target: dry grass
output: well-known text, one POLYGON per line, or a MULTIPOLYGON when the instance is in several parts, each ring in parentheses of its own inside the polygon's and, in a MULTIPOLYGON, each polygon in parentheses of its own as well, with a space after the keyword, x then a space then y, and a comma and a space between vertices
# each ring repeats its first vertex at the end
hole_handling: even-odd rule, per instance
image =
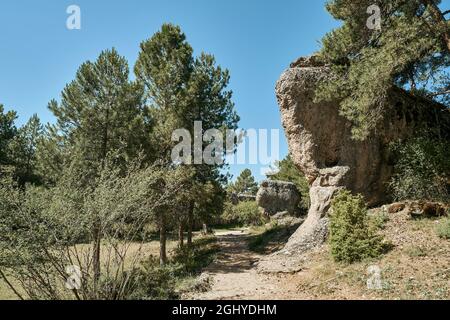
MULTIPOLYGON (((159 241, 150 241, 152 242, 140 243, 137 242, 133 243, 129 243, 121 245, 122 250, 127 250, 127 253, 125 263, 125 268, 126 268, 134 264, 134 259, 137 258, 142 261, 153 255, 155 257, 159 256, 159 241)), ((17 297, 2 279, 0 279, 0 300, 15 300, 17 297)), ((110 259, 113 255, 111 247, 103 245, 102 250, 102 261, 104 262, 110 259)), ((80 256, 82 256, 91 250, 91 245, 85 244, 76 246, 80 256)), ((167 249, 170 257, 177 245, 177 242, 174 238, 167 241, 167 249)), ((200 235, 198 234, 194 234, 194 239, 200 235)), ((9 279, 14 284, 13 280, 9 279)))
POLYGON ((450 299, 450 241, 439 237, 436 233, 436 225, 440 223, 442 219, 430 219, 414 220, 410 218, 406 211, 395 214, 391 214, 382 233, 395 246, 390 252, 376 260, 349 265, 336 264, 332 259, 327 245, 314 254, 308 263, 305 270, 295 275, 282 276, 281 283, 291 295, 285 298, 294 299, 433 299, 450 299), (382 288, 378 290, 369 290, 367 286, 368 270, 369 266, 378 266, 381 271, 382 288))

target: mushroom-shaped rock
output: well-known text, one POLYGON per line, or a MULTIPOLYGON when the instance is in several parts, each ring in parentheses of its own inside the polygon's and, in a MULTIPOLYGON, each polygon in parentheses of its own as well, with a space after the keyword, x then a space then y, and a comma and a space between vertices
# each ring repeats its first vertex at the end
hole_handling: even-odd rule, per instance
POLYGON ((443 106, 426 99, 413 96, 398 88, 392 88, 384 107, 384 112, 374 131, 363 141, 358 141, 352 138, 352 124, 340 114, 340 101, 332 101, 316 102, 315 93, 320 83, 333 77, 329 68, 319 64, 313 58, 303 58, 292 64, 291 68, 284 72, 276 86, 276 92, 291 157, 298 169, 306 175, 310 185, 311 206, 306 220, 292 236, 282 251, 260 262, 260 271, 288 272, 300 270, 306 253, 322 244, 326 239, 328 227, 328 212, 334 194, 340 189, 344 188, 363 195, 369 206, 381 205, 389 200, 388 183, 393 173, 393 164, 389 150, 389 143, 410 137, 421 127, 446 126, 450 123, 449 111, 443 106))

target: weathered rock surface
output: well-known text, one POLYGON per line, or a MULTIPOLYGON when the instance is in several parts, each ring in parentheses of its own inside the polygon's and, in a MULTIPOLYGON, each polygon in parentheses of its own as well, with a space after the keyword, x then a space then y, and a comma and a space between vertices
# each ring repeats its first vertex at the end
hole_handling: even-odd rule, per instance
POLYGON ((402 201, 404 202, 399 202, 388 205, 384 205, 382 208, 383 211, 391 215, 396 214, 406 209, 406 212, 413 218, 437 218, 441 217, 448 216, 450 211, 450 205, 442 203, 430 201, 402 201))
POLYGON ((407 202, 409 213, 413 218, 431 218, 447 216, 449 211, 449 206, 442 203, 435 202, 417 201, 407 202))
POLYGON ((273 216, 281 212, 286 212, 291 215, 295 214, 298 209, 298 205, 301 199, 301 195, 294 183, 278 181, 271 181, 267 180, 262 182, 256 197, 257 204, 262 208, 266 215, 273 216))
POLYGON ((411 136, 419 124, 432 123, 439 118, 448 119, 448 111, 436 104, 431 104, 427 100, 415 98, 398 89, 392 91, 389 104, 383 119, 371 135, 363 142, 352 140, 351 123, 339 114, 339 101, 314 103, 315 91, 319 83, 331 76, 328 68, 318 64, 315 58, 299 58, 281 77, 276 86, 276 91, 291 156, 295 164, 306 176, 310 184, 311 207, 306 220, 292 236, 283 251, 260 263, 260 271, 300 271, 302 262, 306 257, 301 255, 321 245, 326 240, 328 220, 327 215, 333 195, 341 188, 346 188, 354 192, 363 194, 370 206, 386 203, 388 197, 386 184, 392 175, 393 168, 387 146, 390 142, 411 136))

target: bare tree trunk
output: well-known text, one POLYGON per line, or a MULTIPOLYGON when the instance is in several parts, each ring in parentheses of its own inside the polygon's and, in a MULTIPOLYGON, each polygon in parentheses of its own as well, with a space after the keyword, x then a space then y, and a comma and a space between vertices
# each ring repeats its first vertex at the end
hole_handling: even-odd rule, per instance
POLYGON ((94 281, 94 285, 96 289, 98 282, 100 278, 101 268, 101 223, 98 221, 96 221, 94 226, 93 233, 93 263, 94 281))
POLYGON ((6 276, 0 268, 0 275, 3 280, 7 285, 14 293, 20 300, 24 300, 24 299, 15 288, 9 281, 6 276))
MULTIPOLYGON (((100 277, 101 271, 101 237, 102 239, 101 230, 101 221, 99 217, 94 221, 93 232, 93 254, 94 290, 95 294, 97 292, 97 288, 100 277)), ((102 150, 102 158, 101 165, 102 171, 105 167, 108 147, 109 133, 108 134, 109 126, 109 106, 106 110, 106 118, 103 135, 102 150)))
POLYGON ((181 250, 184 246, 184 225, 183 221, 180 221, 179 227, 178 231, 179 245, 178 245, 181 250))
POLYGON ((160 265, 162 266, 166 264, 167 263, 167 259, 166 242, 167 241, 166 236, 166 223, 164 214, 161 214, 160 221, 160 265))
POLYGON ((188 225, 187 244, 188 248, 191 248, 192 246, 192 240, 193 222, 193 210, 194 208, 192 204, 189 206, 188 217, 188 225))

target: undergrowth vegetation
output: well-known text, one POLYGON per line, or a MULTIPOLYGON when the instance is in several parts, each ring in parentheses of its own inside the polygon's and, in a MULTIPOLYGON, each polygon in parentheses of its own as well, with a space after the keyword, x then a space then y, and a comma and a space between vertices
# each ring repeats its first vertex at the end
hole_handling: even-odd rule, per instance
POLYGON ((335 261, 347 263, 351 263, 370 258, 375 258, 381 255, 388 247, 381 236, 377 234, 377 224, 371 223, 363 197, 361 195, 353 196, 349 191, 343 190, 333 199, 330 220, 330 237, 329 241, 330 245, 331 253, 335 261))
POLYGON ((436 231, 439 237, 450 240, 450 218, 446 218, 445 220, 444 218, 436 228, 436 231))
POLYGON ((249 226, 261 226, 269 220, 263 214, 255 201, 243 201, 235 205, 234 205, 229 202, 225 205, 225 209, 222 218, 222 223, 226 225, 249 226))
POLYGON ((191 248, 177 248, 173 256, 166 265, 162 266, 159 264, 159 260, 152 256, 142 264, 142 266, 136 274, 136 279, 138 284, 129 297, 129 299, 159 300, 164 299, 180 299, 180 285, 185 279, 196 275, 213 261, 218 250, 215 236, 206 236, 198 239, 194 241, 191 248))
POLYGON ((279 224, 274 221, 269 224, 263 226, 255 227, 251 229, 251 235, 249 239, 248 246, 251 251, 263 254, 268 254, 276 251, 282 248, 288 240, 291 235, 298 229, 300 223, 296 223, 287 225, 279 224))
POLYGON ((427 200, 449 202, 450 196, 449 190, 450 190, 449 180, 450 176, 450 145, 444 140, 434 138, 431 134, 421 134, 405 142, 398 142, 391 147, 397 159, 395 167, 395 174, 391 180, 390 185, 395 200, 427 200))

